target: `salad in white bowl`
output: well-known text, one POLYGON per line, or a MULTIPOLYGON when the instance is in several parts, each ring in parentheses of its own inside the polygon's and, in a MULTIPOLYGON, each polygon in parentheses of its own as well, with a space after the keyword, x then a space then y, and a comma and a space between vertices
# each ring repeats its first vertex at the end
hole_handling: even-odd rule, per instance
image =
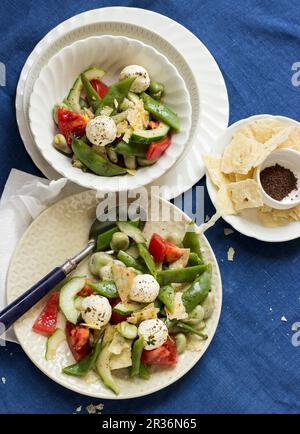
POLYGON ((29 115, 31 129, 37 146, 43 156, 60 174, 74 182, 87 188, 109 191, 121 191, 134 189, 152 182, 165 174, 178 159, 184 149, 191 128, 191 108, 189 95, 183 79, 168 59, 153 48, 139 41, 119 36, 101 36, 84 39, 64 48, 50 60, 42 70, 35 84, 30 101, 29 115))
POLYGON ((178 115, 161 101, 164 91, 164 86, 152 80, 144 67, 139 65, 129 65, 120 70, 119 81, 107 87, 102 78, 105 74, 104 70, 94 67, 90 68, 79 75, 63 102, 56 104, 53 109, 53 116, 59 131, 54 138, 54 145, 57 150, 71 157, 71 162, 73 166, 100 176, 113 176, 129 174, 134 175, 137 168, 153 165, 172 143, 172 134, 180 131, 180 121, 178 115))

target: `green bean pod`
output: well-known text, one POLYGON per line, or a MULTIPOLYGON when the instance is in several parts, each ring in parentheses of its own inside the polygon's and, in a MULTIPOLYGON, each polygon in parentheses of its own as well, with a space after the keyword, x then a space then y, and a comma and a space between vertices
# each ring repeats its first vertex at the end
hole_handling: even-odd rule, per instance
POLYGON ((96 116, 98 116, 103 108, 103 107, 108 106, 114 109, 112 114, 116 113, 118 106, 121 105, 125 97, 127 96, 132 84, 137 77, 129 77, 114 84, 109 87, 108 91, 96 111, 96 116))
POLYGON ((187 230, 183 240, 183 246, 186 248, 190 248, 191 253, 196 253, 202 262, 203 264, 203 260, 200 245, 199 237, 196 232, 194 222, 190 222, 187 228, 187 230))
POLYGON ((160 101, 156 100, 146 93, 142 93, 142 98, 144 102, 144 106, 146 110, 150 112, 155 118, 165 123, 178 132, 180 129, 180 121, 178 115, 170 108, 160 102, 160 101))
POLYGON ((87 281, 86 286, 90 287, 96 293, 110 299, 118 298, 119 296, 115 283, 112 281, 107 281, 95 282, 87 281))
POLYGON ((174 310, 175 293, 174 289, 171 285, 167 285, 162 287, 161 287, 159 292, 158 299, 159 300, 165 305, 168 310, 168 311, 172 313, 174 310))
POLYGON ((167 285, 171 283, 183 283, 192 282, 198 277, 202 274, 208 269, 208 265, 200 265, 196 266, 180 269, 174 269, 161 271, 157 273, 157 280, 161 286, 167 285))
POLYGON ((92 352, 83 358, 83 359, 76 363, 67 367, 63 368, 63 372, 68 375, 79 376, 83 376, 87 374, 93 367, 95 364, 101 350, 102 344, 102 338, 100 338, 98 342, 96 344, 92 352))
POLYGON ((81 74, 81 79, 85 90, 87 95, 87 99, 89 104, 93 109, 95 112, 101 104, 101 98, 94 88, 93 87, 90 81, 89 81, 84 73, 81 74))
POLYGON ((81 140, 75 138, 73 139, 72 148, 74 153, 81 162, 86 166, 93 172, 98 175, 107 177, 114 176, 123 175, 127 173, 126 169, 112 163, 108 160, 99 155, 87 144, 81 140))
POLYGON ((203 262, 201 258, 199 257, 197 253, 193 252, 191 252, 189 256, 188 265, 189 266, 194 266, 203 264, 203 262))
POLYGON ((204 301, 208 295, 211 288, 211 266, 209 263, 209 268, 201 275, 197 278, 195 280, 191 286, 183 292, 182 299, 185 309, 187 313, 191 312, 196 306, 204 301))
POLYGON ((117 259, 123 262, 127 267, 131 267, 135 269, 143 272, 145 271, 145 267, 141 264, 139 263, 137 259, 136 259, 126 252, 121 250, 118 252, 117 259))
POLYGON ((96 250, 98 251, 102 251, 110 248, 110 244, 114 233, 118 232, 118 229, 116 225, 115 227, 114 227, 110 229, 105 232, 99 234, 97 238, 97 245, 96 250))
POLYGON ((141 378, 145 380, 148 380, 150 378, 150 374, 149 367, 146 365, 142 363, 140 363, 139 376, 141 378))
POLYGON ((141 357, 144 346, 144 339, 143 337, 139 337, 134 343, 132 349, 132 366, 130 372, 130 376, 133 377, 139 375, 141 362, 141 357))
POLYGON ((156 269, 156 265, 152 257, 147 248, 146 244, 142 243, 138 243, 138 247, 139 253, 141 257, 144 261, 148 269, 153 276, 156 277, 157 273, 156 269))

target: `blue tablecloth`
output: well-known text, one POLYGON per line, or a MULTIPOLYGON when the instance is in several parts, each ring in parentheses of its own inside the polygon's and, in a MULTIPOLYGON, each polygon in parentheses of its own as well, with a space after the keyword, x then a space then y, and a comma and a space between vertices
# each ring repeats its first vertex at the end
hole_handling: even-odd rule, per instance
MULTIPOLYGON (((141 399, 114 402, 102 400, 105 413, 145 413, 206 412, 211 413, 280 412, 295 413, 300 411, 300 348, 292 345, 292 324, 300 319, 300 267, 299 240, 280 244, 268 244, 252 240, 236 233, 225 238, 223 231, 225 224, 221 220, 207 234, 219 261, 223 278, 224 302, 221 320, 212 344, 200 363, 180 381, 160 392, 141 399), (229 246, 233 246, 236 251, 235 262, 228 262, 226 253, 229 246), (284 316, 288 321, 280 320, 284 316)), ((1 192, 11 168, 15 167, 35 174, 39 173, 24 149, 16 124, 14 102, 17 80, 24 62, 37 42, 52 28, 63 20, 89 8, 118 5, 139 7, 153 10, 169 16, 186 26, 202 40, 215 57, 222 69, 230 97, 230 122, 258 113, 280 114, 299 119, 300 88, 291 85, 292 64, 300 60, 300 6, 298 0, 264 1, 204 0, 99 1, 45 0, 2 0, 0 4, 1 27, 0 32, 0 59, 7 67, 7 87, 0 87, 0 129, 1 135, 0 182, 1 192)), ((39 413, 48 412, 72 413, 80 403, 84 413, 86 405, 99 402, 64 389, 47 378, 31 363, 18 345, 10 344, 0 350, 0 380, 1 412, 39 413), (1 377, 6 377, 6 383, 1 382, 1 377)), ((212 215, 213 208, 206 194, 206 214, 212 215)))

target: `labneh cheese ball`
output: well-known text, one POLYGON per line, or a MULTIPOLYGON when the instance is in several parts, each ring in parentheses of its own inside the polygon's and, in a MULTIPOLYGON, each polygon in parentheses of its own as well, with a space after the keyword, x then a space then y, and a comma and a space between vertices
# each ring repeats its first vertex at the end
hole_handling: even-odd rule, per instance
POLYGON ((133 283, 130 294, 130 299, 137 302, 145 303, 149 303, 155 300, 158 296, 160 287, 158 283, 152 275, 148 274, 143 274, 135 276, 133 283))
POLYGON ((113 142, 116 138, 117 132, 117 128, 115 123, 111 117, 105 115, 101 115, 94 118, 89 121, 86 127, 86 135, 89 141, 93 144, 99 146, 105 146, 113 142))
POLYGON ((112 311, 110 304, 107 298, 102 296, 96 295, 92 295, 87 297, 83 298, 80 309, 82 317, 85 322, 88 326, 92 328, 99 329, 108 323, 111 317, 112 311))
POLYGON ((168 329, 164 322, 159 319, 152 319, 146 320, 141 322, 138 328, 138 335, 144 338, 144 348, 147 350, 152 350, 158 348, 163 345, 166 341, 168 337, 168 329))
POLYGON ((149 75, 147 71, 144 67, 137 65, 128 65, 121 71, 119 79, 121 80, 132 77, 136 77, 136 79, 133 83, 130 89, 132 92, 137 93, 141 93, 147 90, 150 84, 150 79, 149 75))

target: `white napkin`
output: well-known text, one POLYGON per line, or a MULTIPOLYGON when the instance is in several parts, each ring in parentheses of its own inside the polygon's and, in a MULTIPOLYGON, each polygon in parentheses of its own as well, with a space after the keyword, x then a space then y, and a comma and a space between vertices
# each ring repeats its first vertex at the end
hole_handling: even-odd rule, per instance
MULTIPOLYGON (((7 304, 6 297, 6 276, 10 260, 18 241, 26 229, 37 216, 47 207, 58 200, 69 195, 84 190, 64 178, 54 181, 50 181, 12 168, 5 186, 0 203, 0 305, 0 309, 4 308, 7 304)), ((17 342, 16 337, 11 329, 6 332, 5 339, 13 342, 17 342)))

